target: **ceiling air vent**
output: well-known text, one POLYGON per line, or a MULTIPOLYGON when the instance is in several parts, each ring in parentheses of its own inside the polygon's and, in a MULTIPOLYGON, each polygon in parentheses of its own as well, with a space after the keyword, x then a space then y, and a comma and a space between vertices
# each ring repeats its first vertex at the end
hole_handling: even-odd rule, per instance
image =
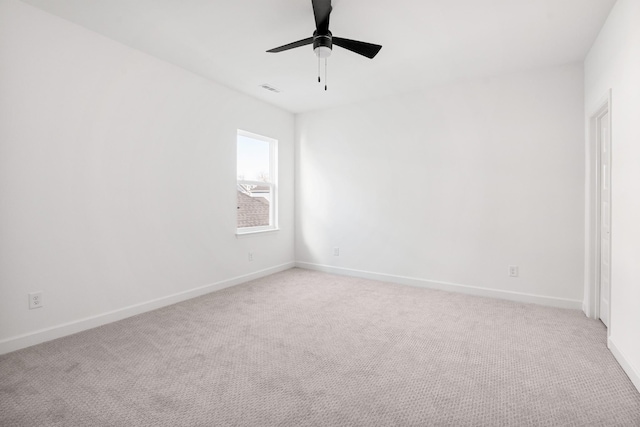
POLYGON ((266 90, 276 93, 280 93, 281 91, 281 90, 274 87, 270 85, 265 83, 266 84, 262 84, 259 86, 266 90))

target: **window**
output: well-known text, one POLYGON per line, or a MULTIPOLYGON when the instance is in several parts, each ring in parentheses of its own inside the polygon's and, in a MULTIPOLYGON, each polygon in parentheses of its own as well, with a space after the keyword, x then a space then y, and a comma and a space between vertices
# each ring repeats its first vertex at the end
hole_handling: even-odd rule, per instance
POLYGON ((244 131, 238 129, 237 136, 237 234, 243 234, 273 230, 277 229, 277 140, 244 131))

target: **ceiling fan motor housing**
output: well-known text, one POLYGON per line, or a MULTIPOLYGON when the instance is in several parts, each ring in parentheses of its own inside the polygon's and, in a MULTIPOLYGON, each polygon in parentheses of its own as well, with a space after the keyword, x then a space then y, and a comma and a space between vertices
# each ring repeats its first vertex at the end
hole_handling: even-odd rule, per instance
POLYGON ((329 30, 326 34, 320 34, 316 31, 314 31, 313 40, 313 46, 314 52, 318 58, 326 58, 330 56, 332 51, 332 34, 329 30))

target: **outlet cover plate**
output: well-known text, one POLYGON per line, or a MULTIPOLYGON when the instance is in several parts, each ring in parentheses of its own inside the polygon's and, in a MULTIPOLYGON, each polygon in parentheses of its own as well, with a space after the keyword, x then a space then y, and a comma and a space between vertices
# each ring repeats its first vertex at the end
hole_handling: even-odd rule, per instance
POLYGON ((40 308, 43 306, 42 295, 42 291, 37 291, 39 292, 32 292, 28 294, 29 298, 29 309, 33 309, 40 308))
POLYGON ((519 269, 517 265, 510 265, 509 268, 509 276, 512 277, 518 277, 519 273, 519 269))

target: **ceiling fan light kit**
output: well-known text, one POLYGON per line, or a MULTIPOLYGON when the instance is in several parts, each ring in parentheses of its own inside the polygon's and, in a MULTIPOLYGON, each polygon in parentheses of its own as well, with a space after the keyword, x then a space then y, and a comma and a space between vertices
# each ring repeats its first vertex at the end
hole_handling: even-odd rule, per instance
POLYGON ((319 59, 323 59, 329 57, 332 51, 332 35, 329 30, 327 35, 317 35, 317 31, 314 31, 313 44, 314 52, 319 59))
MULTIPOLYGON (((334 44, 343 48, 371 59, 375 57, 383 46, 349 39, 334 37, 329 29, 329 25, 330 15, 332 11, 331 0, 311 0, 316 24, 316 29, 311 37, 268 50, 269 53, 276 53, 307 45, 313 44, 313 50, 319 61, 325 59, 325 90, 327 90, 326 80, 327 58, 332 54, 332 48, 334 44)), ((319 64, 318 82, 320 82, 320 62, 319 64)))

